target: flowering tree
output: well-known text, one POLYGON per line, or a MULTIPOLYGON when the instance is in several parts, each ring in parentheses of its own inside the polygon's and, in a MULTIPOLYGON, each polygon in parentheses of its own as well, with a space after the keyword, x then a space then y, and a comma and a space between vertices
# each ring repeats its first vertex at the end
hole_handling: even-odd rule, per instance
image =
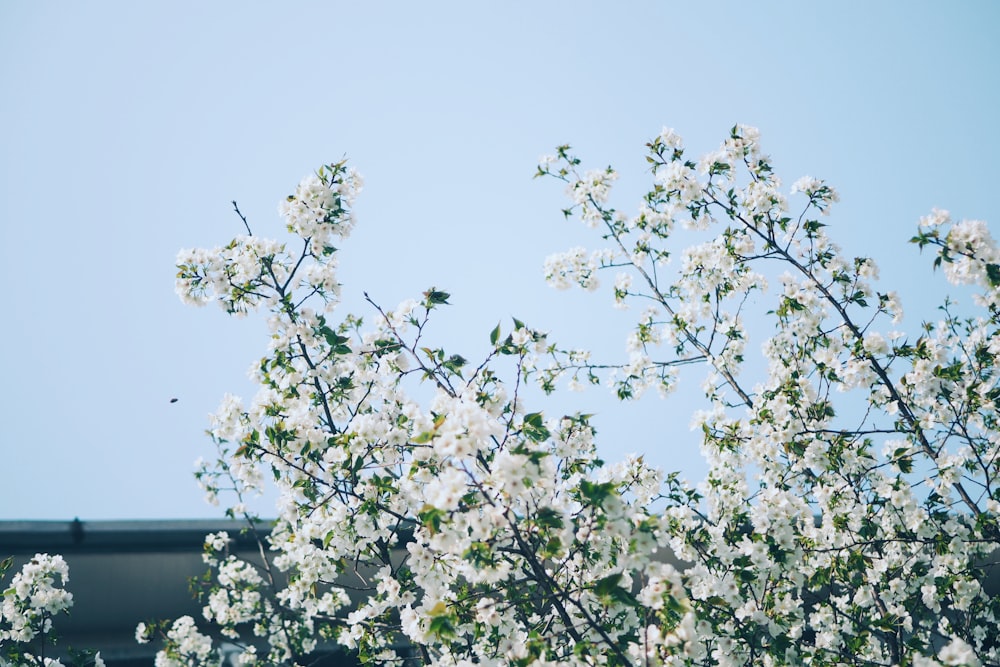
MULTIPOLYGON (((335 241, 350 233, 360 178, 343 163, 328 165, 304 180, 280 208, 296 247, 247 235, 220 249, 181 252, 177 291, 190 303, 216 302, 232 314, 260 308, 270 313, 271 346, 257 369, 260 391, 248 406, 228 396, 213 421, 219 459, 198 474, 209 495, 234 491, 233 513, 243 513, 243 500, 272 476, 282 498, 263 569, 226 555, 226 535, 210 535, 205 554, 217 577, 205 593, 205 617, 241 646, 246 664, 304 662, 320 641, 338 642, 374 662, 648 664, 995 664, 1000 662, 999 602, 983 591, 984 567, 998 540, 997 336, 1000 254, 982 222, 953 222, 940 210, 922 221, 915 243, 932 248, 949 281, 978 287, 976 317, 960 317, 950 304, 914 336, 881 329, 903 317, 897 295, 876 289, 877 268, 870 258, 845 258, 818 221, 838 196, 822 181, 803 177, 790 188, 798 203, 794 213, 752 128, 736 126, 718 151, 692 163, 675 132, 665 131, 648 146, 653 182, 636 215, 621 214, 608 204, 614 170, 582 171, 567 146, 542 161, 537 174, 564 180, 573 204, 564 212, 600 232, 603 247, 592 253, 577 248, 546 261, 546 278, 557 287, 596 288, 601 270, 615 269, 615 303, 646 303, 628 342, 629 361, 609 370, 520 322, 490 332, 491 353, 477 363, 427 342, 432 314, 450 295, 434 288, 390 310, 371 303, 375 321, 367 329, 360 318, 327 319, 337 302, 335 241), (552 392, 562 380, 610 384, 622 398, 675 387, 679 365, 704 363, 706 409, 695 417, 711 472, 697 490, 632 458, 609 467, 597 458, 589 416, 548 417, 526 405, 527 382, 552 392), (670 268, 671 238, 679 225, 699 237, 670 268), (766 369, 745 362, 752 332, 759 337, 766 369), (680 572, 663 557, 670 552, 688 564, 680 572)), ((208 642, 191 640, 190 618, 166 630, 163 665, 212 660, 208 642)))
MULTIPOLYGON (((838 197, 822 180, 800 178, 786 197, 753 128, 736 126, 719 149, 694 163, 670 129, 648 144, 652 183, 634 215, 610 207, 614 170, 585 171, 566 145, 542 160, 537 175, 564 180, 571 202, 566 211, 600 235, 596 252, 575 248, 546 261, 545 276, 553 286, 596 289, 601 271, 613 271, 615 305, 645 304, 628 339, 629 360, 619 365, 593 362, 589 353, 562 347, 521 321, 489 331, 490 353, 475 362, 431 343, 432 317, 451 295, 435 288, 390 310, 371 301, 371 323, 350 315, 334 322, 338 293, 335 244, 354 227, 352 206, 362 181, 345 163, 330 164, 305 179, 279 209, 294 240, 284 243, 247 234, 218 249, 181 251, 177 284, 182 300, 199 305, 215 302, 230 314, 266 311, 271 340, 254 376, 261 389, 248 404, 228 395, 211 423, 218 456, 196 474, 210 498, 232 497, 227 513, 249 517, 246 500, 272 481, 280 493, 276 522, 254 563, 227 553, 228 535, 209 535, 204 554, 212 572, 202 591, 205 618, 237 649, 240 664, 306 664, 322 647, 338 643, 374 663, 648 665, 1000 665, 1000 602, 982 587, 1000 532, 998 386, 1000 253, 982 222, 956 222, 938 210, 922 221, 913 242, 931 250, 948 280, 976 291, 967 311, 946 302, 941 317, 909 335, 885 329, 903 318, 898 296, 876 288, 877 267, 870 258, 846 258, 819 222, 838 197), (623 400, 676 387, 681 366, 704 366, 705 409, 694 417, 711 470, 698 488, 650 467, 640 456, 607 466, 596 454, 590 415, 549 416, 530 404, 529 386, 608 384, 623 400)), ((138 627, 138 639, 163 641, 157 665, 216 665, 221 651, 190 617, 138 627)))

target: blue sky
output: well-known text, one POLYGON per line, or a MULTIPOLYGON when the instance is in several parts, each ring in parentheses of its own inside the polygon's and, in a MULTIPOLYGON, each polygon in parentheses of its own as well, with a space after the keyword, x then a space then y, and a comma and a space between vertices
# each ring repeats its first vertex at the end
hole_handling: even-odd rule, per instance
MULTIPOLYGON (((317 165, 348 156, 366 177, 357 230, 341 251, 344 310, 362 311, 361 290, 390 306, 433 285, 450 290, 455 306, 439 317, 439 340, 469 357, 482 350, 495 322, 515 315, 567 345, 595 347, 606 358, 624 357, 625 318, 610 309, 610 294, 555 293, 542 283, 541 264, 548 254, 596 241, 559 215, 565 200, 559 183, 531 180, 537 157, 568 141, 591 167, 613 164, 622 173, 614 203, 632 211, 647 181, 642 145, 665 125, 676 128, 696 156, 714 148, 737 121, 758 126, 786 184, 805 174, 828 179, 841 193, 830 233, 851 252, 879 259, 884 286, 901 289, 911 329, 932 313, 942 283, 906 239, 931 206, 947 207, 958 217, 1000 220, 996 199, 1000 140, 995 121, 1000 87, 1000 5, 992 2, 778 3, 567 2, 449 3, 241 2, 45 2, 6 0, 0 4, 0 223, 5 385, 0 408, 0 519, 210 518, 219 512, 203 502, 190 474, 194 458, 212 453, 203 429, 225 391, 250 396, 246 370, 265 348, 261 323, 227 319, 220 311, 185 308, 173 293, 173 260, 179 248, 224 243, 242 227, 230 208, 235 198, 259 235, 281 235, 276 203, 317 165)), ((652 398, 624 408, 594 390, 567 398, 570 408, 594 413, 607 459, 636 451, 668 469, 681 468, 694 480, 704 471, 688 427, 690 403, 652 398)))

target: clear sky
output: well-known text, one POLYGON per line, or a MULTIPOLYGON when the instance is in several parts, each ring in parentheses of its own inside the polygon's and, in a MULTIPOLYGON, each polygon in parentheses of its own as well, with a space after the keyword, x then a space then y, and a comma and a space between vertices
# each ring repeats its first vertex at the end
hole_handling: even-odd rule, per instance
MULTIPOLYGON (((610 308, 611 294, 558 293, 543 285, 541 266, 547 254, 597 242, 562 218, 563 194, 558 182, 531 180, 537 157, 568 141, 591 167, 613 164, 622 174, 614 203, 633 212, 648 181, 642 146, 665 125, 678 129, 695 157, 716 147, 735 122, 757 125, 786 185, 805 174, 827 179, 843 197, 830 219, 833 237, 855 254, 873 255, 882 265, 883 286, 901 289, 912 330, 931 310, 941 279, 927 279, 930 261, 905 242, 932 205, 1000 224, 997 111, 1000 86, 1000 2, 504 2, 143 2, 0 0, 0 205, 3 379, 0 413, 0 519, 194 518, 219 515, 204 502, 191 477, 193 459, 213 451, 202 430, 226 390, 250 397, 246 371, 267 343, 261 322, 229 320, 221 311, 184 308, 173 292, 173 260, 179 247, 220 245, 242 230, 229 202, 236 198, 258 235, 282 234, 275 207, 305 173, 347 155, 366 177, 356 232, 341 250, 345 310, 362 311, 361 291, 389 307, 434 285, 451 291, 455 306, 439 317, 438 336, 453 350, 474 359, 498 320, 516 316, 567 345, 598 347, 605 359, 624 358, 625 319, 610 308)), ((569 396, 569 409, 595 413, 606 459, 634 451, 696 480, 704 470, 688 427, 690 404, 653 398, 622 408, 598 389, 569 396)))

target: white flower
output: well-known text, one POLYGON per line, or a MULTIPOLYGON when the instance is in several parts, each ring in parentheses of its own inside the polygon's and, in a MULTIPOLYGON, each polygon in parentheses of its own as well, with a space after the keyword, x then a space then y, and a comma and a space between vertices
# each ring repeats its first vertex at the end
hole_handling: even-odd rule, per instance
POLYGON ((676 192, 682 204, 686 205, 696 199, 701 192, 701 187, 698 181, 696 172, 681 161, 673 161, 657 169, 656 174, 656 181, 669 192, 676 192))
POLYGON ((951 666, 972 667, 980 667, 981 663, 970 645, 958 637, 954 637, 950 643, 942 648, 938 654, 938 659, 945 665, 951 666))
POLYGON ((461 470, 456 468, 448 468, 440 473, 426 486, 424 493, 427 503, 438 509, 448 511, 456 509, 466 490, 467 475, 461 470))
POLYGON ((923 228, 931 228, 940 226, 950 222, 950 216, 949 211, 937 208, 933 208, 931 214, 920 218, 919 225, 923 228))
POLYGON ((532 340, 531 333, 525 327, 520 327, 511 334, 512 343, 517 346, 521 346, 532 340))
POLYGON ((863 341, 863 346, 866 352, 873 355, 882 355, 887 353, 889 348, 888 344, 883 335, 878 332, 869 332, 865 334, 863 341))
POLYGON ((792 184, 790 191, 792 193, 801 192, 810 195, 822 185, 823 182, 810 176, 803 176, 792 184))
POLYGON ((545 261, 545 280, 552 286, 558 289, 566 289, 575 283, 590 291, 595 290, 599 285, 596 273, 598 264, 599 253, 594 253, 588 256, 586 250, 580 246, 571 249, 565 253, 550 255, 545 261))
POLYGON ((663 127, 663 128, 658 138, 659 143, 666 147, 674 149, 680 149, 683 145, 683 141, 680 135, 672 128, 663 127))
POLYGON ((215 437, 221 440, 233 441, 239 438, 243 430, 242 417, 244 412, 241 397, 226 393, 216 412, 209 417, 213 426, 212 433, 215 437))

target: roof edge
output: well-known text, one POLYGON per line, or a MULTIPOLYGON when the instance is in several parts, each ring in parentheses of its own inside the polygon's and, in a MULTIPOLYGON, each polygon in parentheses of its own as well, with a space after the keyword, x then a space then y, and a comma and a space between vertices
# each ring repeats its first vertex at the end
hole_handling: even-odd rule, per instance
MULTIPOLYGON (((64 554, 83 553, 148 553, 201 550, 205 535, 213 532, 228 531, 238 547, 256 543, 248 522, 223 519, 82 521, 76 518, 71 521, 0 521, 0 556, 13 555, 31 555, 38 552, 56 552, 64 554)), ((255 532, 262 535, 269 533, 273 521, 261 520, 254 523, 255 532)))

